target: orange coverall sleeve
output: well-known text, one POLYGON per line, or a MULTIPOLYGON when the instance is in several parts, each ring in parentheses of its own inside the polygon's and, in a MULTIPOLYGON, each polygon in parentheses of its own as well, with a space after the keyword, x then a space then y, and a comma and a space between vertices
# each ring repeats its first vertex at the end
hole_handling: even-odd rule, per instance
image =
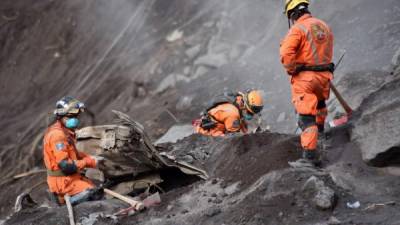
POLYGON ((302 32, 299 28, 295 27, 292 27, 284 39, 281 43, 280 50, 280 56, 281 62, 285 68, 288 74, 291 75, 295 72, 296 68, 296 55, 301 43, 302 43, 304 37, 302 32))
POLYGON ((77 159, 76 160, 72 159, 69 153, 69 148, 75 148, 69 144, 65 135, 62 131, 56 131, 51 135, 50 140, 51 149, 55 158, 57 165, 63 160, 67 160, 70 164, 74 161, 78 169, 82 169, 89 166, 89 165, 94 164, 95 166, 95 161, 89 157, 86 157, 82 159, 81 160, 77 159))
POLYGON ((81 159, 85 161, 86 161, 86 167, 93 168, 97 167, 96 166, 96 163, 94 159, 89 155, 83 152, 79 151, 78 150, 79 158, 81 159))

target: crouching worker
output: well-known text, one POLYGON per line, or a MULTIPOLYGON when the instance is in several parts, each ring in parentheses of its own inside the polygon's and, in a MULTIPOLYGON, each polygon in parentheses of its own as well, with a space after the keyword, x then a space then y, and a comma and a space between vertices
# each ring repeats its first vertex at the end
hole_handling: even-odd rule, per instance
POLYGON ((56 120, 53 124, 49 126, 44 136, 43 146, 44 160, 47 171, 47 182, 51 193, 58 204, 64 203, 64 196, 69 194, 71 204, 78 204, 85 201, 98 200, 103 197, 103 192, 102 188, 98 188, 88 179, 80 174, 84 168, 95 168, 98 163, 103 158, 98 156, 90 156, 77 150, 75 146, 76 139, 75 136, 75 130, 79 125, 80 122, 78 118, 80 114, 84 109, 83 103, 71 97, 64 97, 56 103, 56 108, 54 112, 56 120))
POLYGON ((251 120, 255 114, 259 114, 263 108, 263 100, 261 92, 257 90, 251 90, 244 93, 240 92, 234 93, 225 93, 221 96, 217 96, 202 114, 201 118, 194 121, 193 125, 196 133, 213 136, 223 136, 229 133, 240 132, 247 133, 247 125, 246 121, 251 120))

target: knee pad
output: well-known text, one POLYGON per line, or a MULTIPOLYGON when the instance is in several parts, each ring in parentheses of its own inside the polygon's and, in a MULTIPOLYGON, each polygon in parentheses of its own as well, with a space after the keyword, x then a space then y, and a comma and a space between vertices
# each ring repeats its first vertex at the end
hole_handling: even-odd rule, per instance
POLYGON ((306 128, 316 125, 316 116, 310 115, 304 115, 300 114, 298 118, 298 125, 301 129, 303 132, 306 128))

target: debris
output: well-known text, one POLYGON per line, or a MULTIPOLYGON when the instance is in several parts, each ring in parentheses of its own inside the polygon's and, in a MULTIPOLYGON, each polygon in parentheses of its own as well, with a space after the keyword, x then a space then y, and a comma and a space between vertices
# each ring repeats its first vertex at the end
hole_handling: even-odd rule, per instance
POLYGON ((70 225, 75 225, 74 215, 73 213, 73 209, 72 205, 70 201, 70 197, 68 194, 64 196, 65 201, 67 206, 68 211, 68 215, 70 223, 70 225))
POLYGON ((170 74, 162 80, 158 86, 155 91, 156 94, 159 94, 165 91, 170 88, 172 88, 176 86, 178 82, 189 82, 190 80, 190 78, 180 74, 170 74))
POLYGON ((169 42, 174 42, 182 38, 184 33, 184 32, 177 29, 178 30, 175 30, 166 37, 166 40, 169 42))
POLYGON ((13 179, 17 179, 28 176, 39 173, 43 173, 47 171, 44 169, 33 169, 33 170, 19 174, 13 176, 13 179))
POLYGON ((356 201, 352 203, 348 202, 346 204, 347 207, 353 209, 358 209, 361 205, 359 201, 356 201))
POLYGON ((336 202, 336 198, 335 193, 330 187, 326 186, 324 182, 315 176, 311 176, 305 183, 303 187, 303 191, 308 192, 312 195, 309 196, 312 197, 312 201, 318 209, 325 210, 334 208, 336 202))
POLYGON ((220 214, 222 212, 220 208, 218 207, 212 207, 208 209, 207 209, 205 213, 206 216, 210 217, 214 217, 216 215, 220 214))
POLYGON ((143 200, 143 203, 146 208, 148 208, 152 206, 157 205, 161 203, 161 200, 159 192, 158 192, 154 193, 155 194, 149 196, 143 200))
POLYGON ((194 74, 193 78, 198 78, 202 76, 208 72, 209 70, 207 67, 203 66, 199 66, 196 70, 195 74, 194 74))
POLYGON ((104 192, 108 194, 125 202, 131 205, 134 209, 139 211, 144 209, 144 204, 142 202, 134 200, 126 196, 124 196, 118 193, 106 188, 104 188, 104 192))
POLYGON ((372 210, 378 207, 382 207, 385 206, 390 205, 392 206, 396 204, 396 202, 392 201, 388 201, 390 202, 382 203, 377 203, 369 204, 365 209, 364 207, 363 211, 372 210))
POLYGON ((222 53, 218 53, 220 54, 210 54, 199 57, 194 63, 194 65, 201 65, 214 68, 218 68, 228 63, 228 60, 226 54, 222 53))
POLYGON ((24 192, 17 196, 16 201, 14 207, 14 212, 18 212, 22 210, 23 209, 32 207, 37 206, 37 204, 31 197, 28 192, 24 192))
POLYGON ((316 206, 320 209, 324 210, 333 208, 335 199, 335 195, 334 191, 330 188, 325 186, 326 187, 321 187, 318 191, 317 195, 315 196, 313 200, 316 206))
POLYGON ((194 97, 192 96, 182 96, 179 100, 177 104, 176 105, 176 110, 180 111, 184 111, 190 109, 191 105, 192 107, 192 102, 194 97))
POLYGON ((2 17, 4 20, 9 21, 13 21, 17 19, 18 19, 19 15, 20 15, 19 11, 13 11, 9 13, 7 13, 3 12, 2 17), (10 15, 5 15, 8 14, 10 15))
POLYGON ((330 225, 337 225, 341 224, 341 221, 336 218, 337 217, 331 216, 328 221, 327 224, 330 225))
POLYGON ((190 48, 185 51, 186 56, 190 59, 188 60, 192 60, 194 58, 200 53, 201 49, 201 45, 200 44, 195 46, 194 46, 190 48))

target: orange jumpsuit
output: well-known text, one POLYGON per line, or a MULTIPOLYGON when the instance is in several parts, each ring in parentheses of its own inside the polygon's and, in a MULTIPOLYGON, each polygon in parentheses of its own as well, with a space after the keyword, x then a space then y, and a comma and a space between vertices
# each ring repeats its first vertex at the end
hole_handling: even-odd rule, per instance
POLYGON ((78 152, 75 146, 75 136, 74 132, 64 127, 60 121, 58 121, 50 126, 47 130, 44 136, 43 146, 44 160, 48 173, 47 182, 49 187, 49 191, 53 193, 57 193, 61 199, 62 199, 65 194, 72 196, 86 190, 94 187, 93 183, 89 180, 81 175, 79 171, 87 167, 93 168, 96 167, 96 163, 94 159, 82 152, 78 152), (78 171, 71 175, 66 176, 62 174, 55 174, 58 173, 62 173, 59 167, 59 163, 63 160, 67 160, 70 164, 74 161, 78 171))
POLYGON ((247 126, 245 122, 241 118, 240 112, 238 108, 234 105, 230 103, 225 103, 217 106, 209 110, 209 114, 214 118, 216 123, 217 123, 215 127, 209 130, 203 129, 198 123, 195 127, 196 133, 213 136, 223 136, 229 132, 237 132, 242 131, 243 133, 247 133, 247 126))
POLYGON ((323 127, 327 113, 325 102, 329 97, 330 89, 330 82, 333 78, 333 73, 326 71, 327 72, 302 71, 295 75, 296 67, 300 65, 310 66, 325 65, 332 62, 333 48, 333 35, 331 30, 326 23, 313 17, 309 14, 305 14, 299 18, 291 28, 281 44, 280 51, 281 61, 291 78, 291 83, 292 101, 297 112, 301 116, 310 116, 315 118, 313 123, 306 124, 301 135, 301 139, 302 147, 307 150, 315 150, 317 145, 318 131, 318 125, 323 127))

